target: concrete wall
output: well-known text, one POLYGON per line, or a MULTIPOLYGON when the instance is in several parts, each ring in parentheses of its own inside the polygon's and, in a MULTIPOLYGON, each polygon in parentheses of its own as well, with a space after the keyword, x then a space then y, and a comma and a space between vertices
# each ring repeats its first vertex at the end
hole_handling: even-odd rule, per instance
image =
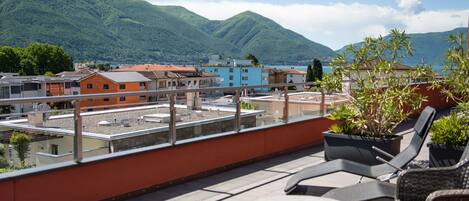
POLYGON ((5 201, 45 200, 52 201, 66 200, 70 201, 101 200, 143 189, 167 184, 174 181, 211 171, 221 170, 227 166, 239 164, 277 154, 323 143, 321 132, 328 128, 333 122, 323 118, 296 123, 234 135, 227 136, 133 154, 100 161, 77 164, 70 167, 52 170, 30 175, 0 180, 0 200, 5 201))

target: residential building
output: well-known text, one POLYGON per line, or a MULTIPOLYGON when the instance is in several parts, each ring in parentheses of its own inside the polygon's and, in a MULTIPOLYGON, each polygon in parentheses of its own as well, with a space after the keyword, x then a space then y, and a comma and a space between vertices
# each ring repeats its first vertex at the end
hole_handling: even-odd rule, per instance
MULTIPOLYGON (((306 80, 306 72, 298 70, 293 68, 289 69, 268 68, 267 68, 269 75, 268 79, 270 84, 274 84, 274 83, 278 84, 285 83, 304 83, 306 80)), ((302 90, 305 88, 302 86, 296 86, 297 90, 302 90)))
MULTIPOLYGON (((359 77, 366 77, 369 75, 368 71, 372 70, 372 66, 376 65, 376 62, 370 62, 367 66, 361 67, 358 72, 359 73, 352 73, 352 77, 343 77, 342 90, 345 93, 350 93, 351 89, 355 86, 352 83, 359 77)), ((415 69, 409 66, 398 63, 397 63, 392 66, 393 70, 393 74, 383 74, 382 77, 386 77, 393 76, 400 77, 407 74, 410 71, 416 70, 415 69)))
MULTIPOLYGON (((114 72, 137 72, 141 74, 152 81, 150 82, 148 89, 151 90, 167 90, 172 89, 195 88, 217 87, 221 85, 219 77, 214 74, 203 72, 198 71, 195 67, 182 66, 168 65, 148 64, 142 65, 137 65, 125 67, 119 69, 115 69, 114 72)), ((150 101, 156 101, 157 99, 166 98, 164 97, 150 97, 150 101)), ((180 94, 177 98, 181 98, 185 97, 185 94, 180 94)), ((208 95, 206 93, 201 95, 208 95)))
MULTIPOLYGON (((288 69, 282 70, 285 72, 286 78, 286 83, 305 83, 306 79, 306 72, 302 71, 292 68, 293 69, 288 69)), ((296 86, 296 89, 299 90, 304 90, 304 86, 296 86)))
MULTIPOLYGON (((94 73, 81 79, 80 82, 80 94, 116 93, 119 92, 142 91, 147 91, 151 80, 147 78, 141 74, 136 72, 100 72, 98 73, 94 73)), ((138 96, 123 96, 116 98, 88 99, 81 102, 81 107, 88 107, 88 110, 91 111, 95 109, 110 107, 117 105, 132 104, 143 102, 147 102, 148 97, 138 96), (89 108, 91 107, 98 107, 96 108, 89 108)))
MULTIPOLYGON (((41 97, 46 96, 46 82, 45 77, 41 76, 19 76, 16 74, 4 74, 0 76, 0 99, 22 98, 31 97, 41 97)), ((18 114, 27 112, 32 111, 37 107, 37 103, 34 104, 30 103, 28 104, 13 104, 2 112, 5 113, 18 113, 18 114)))

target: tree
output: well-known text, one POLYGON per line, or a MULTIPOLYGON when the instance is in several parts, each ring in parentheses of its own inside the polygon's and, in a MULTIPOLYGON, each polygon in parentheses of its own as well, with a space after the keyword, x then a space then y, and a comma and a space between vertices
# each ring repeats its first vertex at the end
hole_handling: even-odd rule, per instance
POLYGON ((55 74, 53 72, 49 71, 48 71, 44 73, 44 76, 51 77, 55 77, 55 74))
POLYGON ((7 46, 0 46, 0 72, 18 72, 20 69, 20 64, 21 58, 17 51, 16 52, 14 48, 7 46))
POLYGON ((53 45, 40 43, 31 43, 28 47, 24 49, 24 57, 30 59, 36 66, 38 70, 37 74, 43 74, 48 71, 50 71, 54 73, 58 73, 64 71, 72 69, 72 63, 71 56, 66 53, 62 48, 53 45))
POLYGON ((255 66, 259 65, 259 61, 258 61, 257 57, 250 53, 246 56, 246 59, 251 60, 251 63, 255 66))
POLYGON ((413 85, 413 79, 427 77, 434 73, 428 66, 419 66, 414 70, 401 74, 397 72, 394 68, 398 61, 409 55, 412 55, 412 49, 409 37, 405 33, 404 31, 392 30, 387 38, 382 37, 374 38, 365 38, 363 45, 358 47, 350 46, 346 49, 345 53, 337 56, 332 62, 334 77, 338 79, 347 78, 352 84, 350 95, 351 101, 345 105, 355 114, 353 118, 346 120, 352 122, 358 130, 357 134, 375 137, 381 137, 384 135, 391 135, 397 125, 406 119, 412 114, 422 107, 422 104, 427 98, 417 92, 417 85, 413 85), (345 58, 352 58, 350 62, 345 58))
POLYGON ((312 76, 312 80, 310 81, 314 82, 322 80, 323 74, 323 68, 322 64, 319 59, 314 59, 313 61, 312 76))
POLYGON ((31 142, 31 137, 28 135, 24 133, 20 132, 13 132, 13 133, 10 138, 10 142, 13 146, 13 149, 16 151, 21 162, 21 166, 24 167, 25 165, 25 160, 28 155, 30 142, 31 142))
POLYGON ((306 82, 313 82, 312 65, 310 64, 308 64, 306 78, 306 82))

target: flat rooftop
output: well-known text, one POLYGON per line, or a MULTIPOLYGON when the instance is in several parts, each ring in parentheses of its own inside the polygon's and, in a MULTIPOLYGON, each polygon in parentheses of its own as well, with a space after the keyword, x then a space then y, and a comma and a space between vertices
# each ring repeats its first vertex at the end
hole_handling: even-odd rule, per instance
MULTIPOLYGON (((88 137, 103 138, 119 135, 127 135, 137 133, 166 130, 169 128, 169 121, 148 121, 148 119, 155 119, 154 116, 159 116, 165 119, 169 119, 169 105, 165 104, 157 105, 134 107, 81 113, 83 128, 83 135, 88 137)), ((234 119, 235 112, 235 108, 214 106, 202 106, 202 110, 190 110, 184 105, 175 105, 176 109, 177 122, 177 126, 188 126, 226 120, 227 119, 234 119)), ((30 124, 26 118, 17 120, 1 121, 0 125, 8 128, 25 129, 40 132, 45 134, 54 133, 54 135, 63 134, 73 134, 74 130, 74 125, 73 114, 67 114, 63 115, 50 116, 44 123, 44 128, 30 124)), ((256 115, 264 112, 260 110, 241 110, 241 117, 256 115)))
MULTIPOLYGON (((319 92, 300 92, 298 93, 289 93, 289 102, 294 103, 301 103, 320 104, 321 102, 321 93, 319 92)), ((346 94, 333 94, 331 95, 325 95, 325 103, 330 105, 331 104, 335 104, 347 102, 349 100, 346 94)), ((280 94, 269 96, 265 96, 252 98, 248 98, 251 100, 258 101, 283 101, 283 94, 279 93, 280 94)))
MULTIPOLYGON (((274 198, 277 200, 288 200, 293 198, 292 195, 285 195, 283 190, 290 177, 304 168, 324 162, 324 153, 321 145, 318 146, 275 157, 239 167, 198 179, 164 188, 135 197, 127 200, 130 201, 140 201, 173 200, 181 201, 190 200, 244 200, 248 201, 257 200, 269 200, 274 198)), ((362 182, 370 181, 370 179, 343 172, 340 172, 311 179, 301 182, 297 190, 293 191, 293 196, 303 196, 314 201, 314 196, 319 196, 334 188, 344 187, 362 182)), ((403 137, 401 149, 406 148, 409 144, 413 134, 409 130, 414 125, 414 119, 402 124, 397 130, 403 137)), ((428 160, 428 148, 424 145, 416 160, 428 160)), ((441 111, 439 116, 448 112, 446 111, 441 111)), ((429 142, 430 138, 427 137, 426 141, 429 142)))

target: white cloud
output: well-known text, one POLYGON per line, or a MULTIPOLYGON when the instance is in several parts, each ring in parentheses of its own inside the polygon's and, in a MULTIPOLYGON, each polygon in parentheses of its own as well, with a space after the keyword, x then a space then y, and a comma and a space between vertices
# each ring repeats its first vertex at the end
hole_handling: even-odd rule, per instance
POLYGON ((439 11, 423 10, 419 0, 399 0, 397 3, 398 9, 391 7, 356 3, 348 4, 338 3, 322 5, 305 3, 277 4, 254 2, 250 2, 242 0, 213 0, 209 1, 195 0, 148 0, 149 2, 159 5, 180 5, 196 13, 213 20, 221 20, 226 19, 241 12, 248 10, 258 13, 275 21, 284 27, 290 29, 303 35, 311 40, 325 45, 335 49, 340 48, 348 44, 361 41, 365 36, 377 36, 386 34, 390 29, 395 28, 405 29, 409 33, 442 31, 446 31, 458 27, 465 26, 469 9, 461 10, 449 10, 439 11))
POLYGON ((419 12, 423 10, 422 4, 420 0, 397 0, 398 4, 398 7, 402 9, 406 12, 415 13, 419 12))

